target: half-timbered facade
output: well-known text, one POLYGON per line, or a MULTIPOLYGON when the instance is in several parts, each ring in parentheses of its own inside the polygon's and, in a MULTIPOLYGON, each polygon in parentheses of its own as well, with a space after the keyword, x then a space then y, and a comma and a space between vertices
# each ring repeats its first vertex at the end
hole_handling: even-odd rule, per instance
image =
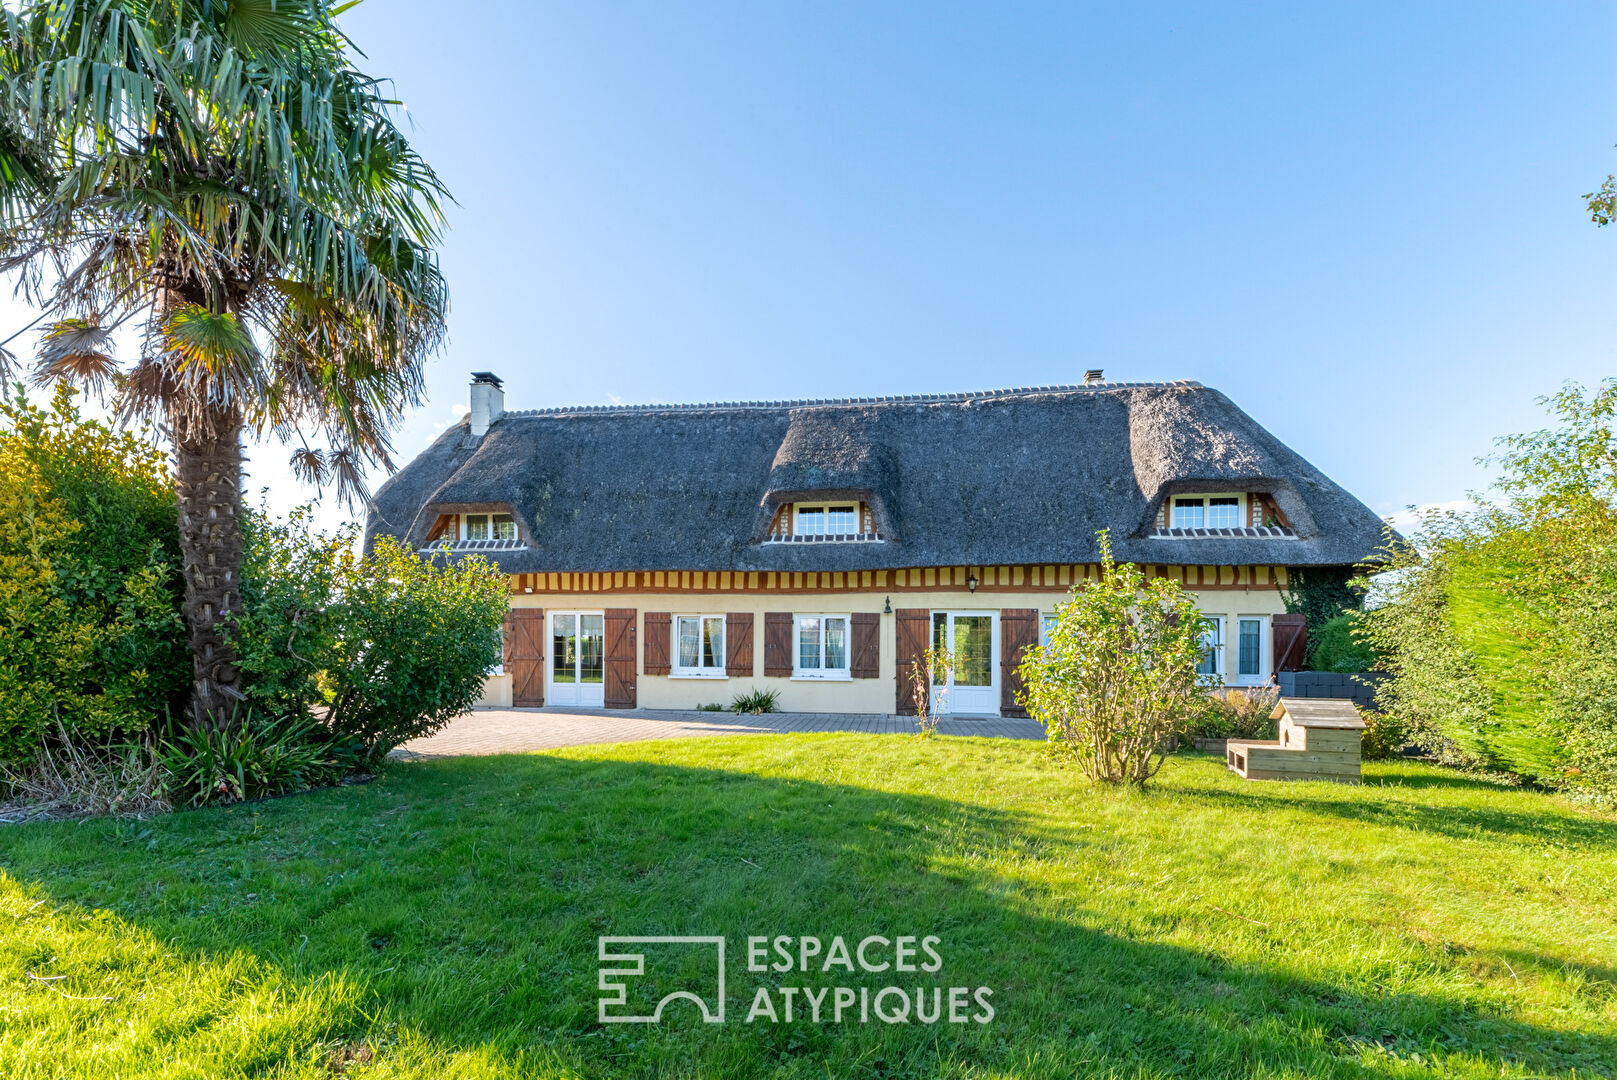
POLYGON ((1111 383, 881 399, 504 411, 500 380, 481 373, 472 384, 472 413, 380 489, 366 536, 395 535, 425 552, 478 553, 498 563, 512 582, 504 664, 489 680, 485 703, 522 706, 692 708, 762 688, 778 691, 786 711, 910 712, 909 663, 932 641, 953 648, 957 665, 942 698, 959 715, 1018 714, 1016 666, 1063 596, 1099 574, 1098 531, 1108 530, 1115 557, 1185 584, 1212 622, 1205 669, 1228 685, 1263 685, 1285 661, 1300 617, 1286 615, 1282 596, 1294 567, 1349 566, 1374 555, 1383 535, 1380 519, 1218 393, 1195 383, 1111 383))

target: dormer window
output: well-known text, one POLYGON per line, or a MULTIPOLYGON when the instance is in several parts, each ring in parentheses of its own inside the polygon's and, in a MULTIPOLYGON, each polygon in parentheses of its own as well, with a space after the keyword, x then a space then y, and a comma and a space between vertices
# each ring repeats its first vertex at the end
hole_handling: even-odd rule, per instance
POLYGON ((1225 529, 1244 528, 1246 524, 1245 497, 1239 494, 1179 496, 1173 497, 1169 527, 1175 529, 1225 529))
POLYGON ((858 503, 843 504, 807 505, 799 504, 795 506, 795 533, 799 535, 814 535, 837 536, 850 535, 860 532, 858 520, 858 503))
POLYGON ((860 500, 829 500, 822 502, 783 503, 777 508, 766 535, 769 542, 877 542, 883 539, 878 533, 870 505, 860 500))
POLYGON ((461 539, 469 541, 504 540, 515 540, 517 535, 512 514, 485 513, 462 515, 461 539))

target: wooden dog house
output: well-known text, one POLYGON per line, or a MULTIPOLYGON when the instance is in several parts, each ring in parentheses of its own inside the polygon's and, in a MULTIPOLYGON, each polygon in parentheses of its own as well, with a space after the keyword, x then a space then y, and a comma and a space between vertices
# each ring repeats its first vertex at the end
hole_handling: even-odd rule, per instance
POLYGON ((1270 717, 1279 721, 1278 740, 1230 740, 1226 745, 1227 766, 1245 779, 1309 780, 1316 779, 1355 784, 1360 781, 1360 755, 1361 733, 1366 726, 1353 702, 1345 699, 1281 698, 1270 717))

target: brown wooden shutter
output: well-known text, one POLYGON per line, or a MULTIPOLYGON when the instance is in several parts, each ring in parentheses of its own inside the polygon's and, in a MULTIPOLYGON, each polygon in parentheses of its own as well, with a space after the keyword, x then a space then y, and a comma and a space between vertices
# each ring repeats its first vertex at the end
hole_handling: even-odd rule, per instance
POLYGON ((1305 615, 1299 614, 1279 614, 1272 617, 1273 654, 1276 671, 1299 671, 1305 668, 1307 648, 1307 631, 1305 615))
POLYGON ((606 708, 635 708, 637 703, 636 650, 636 609, 605 609, 604 704, 606 708))
POLYGON ((727 614, 725 629, 726 659, 726 674, 731 677, 751 677, 755 673, 753 656, 754 618, 752 612, 732 612, 727 614))
POLYGON ((792 636, 793 614, 784 612, 766 612, 764 621, 765 639, 764 674, 769 677, 790 677, 793 673, 792 650, 792 636))
POLYGON ((896 701, 895 712, 900 715, 917 715, 918 711, 926 708, 925 693, 917 702, 912 681, 912 664, 923 662, 923 655, 930 643, 930 611, 926 609, 896 609, 895 614, 896 645, 895 652, 896 674, 896 701))
POLYGON ((516 707, 538 707, 544 704, 545 621, 543 610, 535 608, 518 608, 508 611, 506 618, 506 666, 512 677, 512 704, 516 707))
POLYGON ((1002 609, 1000 613, 1001 665, 1001 715, 1009 717, 1025 717, 1029 714, 1018 699, 1024 687, 1018 668, 1027 649, 1038 644, 1039 612, 1035 609, 1002 609))
POLYGON ((850 624, 851 650, 850 675, 857 679, 877 678, 879 674, 880 636, 880 615, 872 612, 858 612, 852 614, 850 624))
POLYGON ((648 612, 644 615, 643 670, 646 675, 668 675, 670 671, 671 612, 648 612))

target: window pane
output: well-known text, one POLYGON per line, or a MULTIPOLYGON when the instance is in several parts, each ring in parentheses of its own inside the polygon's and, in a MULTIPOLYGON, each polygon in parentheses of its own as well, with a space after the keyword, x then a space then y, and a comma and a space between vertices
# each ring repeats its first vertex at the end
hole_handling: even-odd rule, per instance
POLYGON ((1220 633, 1220 624, 1216 621, 1211 621, 1203 632, 1202 641, 1204 652, 1201 660, 1196 667, 1196 672, 1201 675, 1214 676, 1218 675, 1217 658, 1217 651, 1220 633))
POLYGON ((587 614, 579 617, 580 625, 579 637, 580 681, 586 684, 600 684, 603 680, 604 616, 595 614, 587 614))
POLYGON ((825 517, 825 512, 823 508, 798 510, 797 527, 797 533, 805 535, 824 535, 826 530, 825 517))
POLYGON ((489 539, 489 515, 467 515, 466 520, 466 535, 468 540, 484 540, 489 539))
POLYGON ((559 684, 573 684, 576 680, 576 615, 555 615, 552 621, 552 682, 559 684))
MULTIPOLYGON (((941 652, 948 648, 948 618, 947 613, 933 613, 933 624, 932 645, 933 649, 941 652)), ((940 669, 934 672, 933 684, 941 686, 946 684, 946 673, 940 669)))
POLYGON ((1054 614, 1045 614, 1041 616, 1040 637, 1039 642, 1042 646, 1048 644, 1053 631, 1057 623, 1058 617, 1054 614))
POLYGON ((492 534, 494 539, 505 540, 513 540, 517 537, 514 521, 510 514, 497 514, 492 516, 492 534))
POLYGON ((678 666, 682 668, 694 668, 698 666, 700 657, 700 619, 693 617, 680 617, 677 621, 678 666))
POLYGON ((1258 676, 1262 674, 1260 669, 1261 647, 1261 620, 1253 619, 1241 619, 1239 623, 1239 662, 1238 673, 1242 676, 1258 676))
POLYGON ((828 509, 827 532, 836 535, 851 534, 857 532, 856 515, 856 508, 852 506, 833 506, 828 509))
POLYGON ((992 685, 991 659, 992 633, 992 616, 986 615, 956 616, 954 623, 955 674, 953 683, 957 686, 987 687, 992 685))
POLYGON ((703 653, 702 662, 704 667, 711 668, 723 667, 724 661, 724 620, 721 616, 703 619, 703 653))
POLYGON ((1211 498, 1208 503, 1207 520, 1209 528, 1234 528, 1241 527, 1239 516, 1239 499, 1234 497, 1211 498))
POLYGON ((829 618, 824 619, 824 668, 831 670, 841 670, 848 668, 847 651, 847 619, 838 617, 829 618))
POLYGON ((1204 528, 1205 513, 1202 499, 1176 499, 1173 507, 1171 527, 1176 528, 1204 528))
POLYGON ((802 670, 817 670, 821 668, 820 653, 820 620, 816 618, 799 618, 798 623, 798 667, 802 670))

